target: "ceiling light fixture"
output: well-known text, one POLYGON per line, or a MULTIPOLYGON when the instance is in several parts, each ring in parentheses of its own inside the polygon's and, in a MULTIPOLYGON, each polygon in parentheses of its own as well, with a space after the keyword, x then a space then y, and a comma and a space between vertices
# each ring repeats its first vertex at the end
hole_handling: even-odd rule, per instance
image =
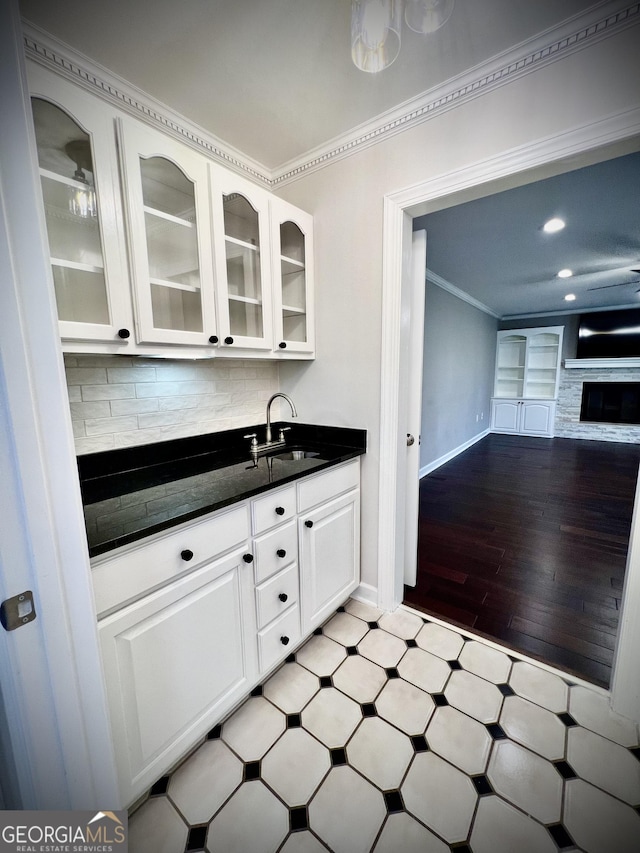
POLYGON ((573 274, 572 270, 566 268, 561 270, 557 273, 557 277, 562 279, 571 277, 574 275, 573 274))
POLYGON ((565 222, 561 219, 557 217, 554 217, 544 223, 543 230, 546 233, 555 233, 562 230, 565 226, 565 222))
POLYGON ((577 299, 576 298, 575 294, 571 293, 566 295, 565 295, 564 299, 566 300, 564 301, 574 301, 577 299))
MULTIPOLYGON (((399 54, 401 45, 401 30, 402 0, 352 0, 351 11, 351 51, 354 64, 361 70, 372 73, 380 71, 392 64, 399 54)), ((456 0, 405 0, 405 18, 407 26, 416 32, 424 34, 432 33, 444 25, 451 15, 456 0)))

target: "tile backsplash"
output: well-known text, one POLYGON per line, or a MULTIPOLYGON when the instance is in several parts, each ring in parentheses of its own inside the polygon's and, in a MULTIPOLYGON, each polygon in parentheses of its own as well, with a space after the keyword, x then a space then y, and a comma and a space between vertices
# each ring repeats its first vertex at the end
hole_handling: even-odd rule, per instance
POLYGON ((240 427, 264 422, 266 402, 278 389, 278 363, 269 361, 224 359, 214 360, 149 359, 114 355, 99 356, 65 355, 65 366, 76 451, 78 455, 240 427))

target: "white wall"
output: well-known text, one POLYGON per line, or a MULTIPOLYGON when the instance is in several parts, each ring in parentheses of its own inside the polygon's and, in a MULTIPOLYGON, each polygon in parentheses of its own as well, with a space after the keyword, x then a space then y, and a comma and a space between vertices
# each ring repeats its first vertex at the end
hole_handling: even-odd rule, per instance
POLYGON ((420 468, 425 467, 468 442, 489 428, 490 404, 494 377, 497 323, 496 319, 428 281, 426 290, 424 336, 422 413, 420 468))
POLYGON ((323 167, 281 188, 278 193, 315 215, 316 301, 318 320, 317 361, 300 369, 285 364, 281 370, 281 388, 292 393, 311 421, 342 424, 369 429, 369 450, 363 461, 362 534, 362 581, 376 586, 378 582, 377 540, 379 472, 381 302, 383 226, 383 196, 462 168, 535 141, 549 138, 638 106, 637 66, 637 29, 625 30, 439 115, 420 125, 323 167))

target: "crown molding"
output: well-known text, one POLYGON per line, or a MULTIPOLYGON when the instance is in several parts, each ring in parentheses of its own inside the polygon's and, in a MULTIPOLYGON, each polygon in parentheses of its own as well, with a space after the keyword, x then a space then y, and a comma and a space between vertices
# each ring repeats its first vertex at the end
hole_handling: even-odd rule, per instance
POLYGON ((202 151, 221 164, 270 189, 276 188, 378 143, 572 54, 627 28, 640 23, 640 3, 630 3, 619 0, 602 0, 584 13, 577 15, 550 29, 409 100, 340 136, 273 170, 247 156, 117 75, 26 20, 22 22, 26 57, 76 83, 114 106, 202 151))
POLYGON ((467 303, 473 307, 497 319, 501 319, 500 315, 495 312, 483 303, 468 294, 437 274, 428 269, 426 270, 426 280, 438 287, 446 291, 455 297, 467 303))
POLYGON ((70 80, 116 107, 196 148, 226 167, 270 188, 272 183, 270 171, 265 167, 201 128, 125 80, 28 21, 23 20, 23 40, 26 57, 70 80))
POLYGON ((638 309, 638 303, 604 306, 587 307, 561 310, 536 312, 505 315, 501 317, 501 321, 507 321, 525 319, 532 319, 544 317, 573 315, 591 313, 633 309, 638 309))
POLYGON ((409 100, 294 160, 274 170, 271 181, 274 187, 288 183, 308 173, 369 147, 546 66, 627 28, 640 23, 640 3, 622 4, 613 0, 604 0, 583 13, 575 16, 465 72, 409 100))

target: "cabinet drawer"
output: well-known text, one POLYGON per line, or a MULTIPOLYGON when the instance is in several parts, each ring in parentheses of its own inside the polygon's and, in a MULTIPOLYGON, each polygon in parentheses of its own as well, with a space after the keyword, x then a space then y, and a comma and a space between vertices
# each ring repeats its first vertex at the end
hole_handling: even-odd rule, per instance
POLYGON ((297 605, 288 610, 266 628, 258 633, 259 647, 260 670, 263 673, 280 660, 284 658, 297 644, 300 638, 300 620, 299 609, 297 605))
POLYGON ((249 533, 248 504, 243 504, 231 510, 219 513, 202 521, 190 523, 177 530, 173 529, 166 534, 112 557, 101 560, 92 566, 92 576, 97 613, 101 616, 185 573, 194 569, 199 565, 239 545, 248 539, 249 533))
POLYGON ((265 496, 252 501, 253 533, 258 534, 294 517, 296 513, 295 485, 284 489, 280 489, 275 492, 269 492, 265 496))
POLYGON ((298 596, 298 565, 294 563, 264 583, 256 589, 256 600, 258 629, 262 629, 278 616, 294 604, 297 610, 298 596))
POLYGON ((298 544, 297 527, 294 520, 255 540, 254 554, 255 558, 255 576, 257 585, 292 562, 297 560, 298 552, 298 544))
POLYGON ((301 480, 298 484, 298 512, 303 512, 310 508, 333 498, 359 485, 360 475, 360 462, 358 458, 346 464, 329 470, 321 474, 301 480))

